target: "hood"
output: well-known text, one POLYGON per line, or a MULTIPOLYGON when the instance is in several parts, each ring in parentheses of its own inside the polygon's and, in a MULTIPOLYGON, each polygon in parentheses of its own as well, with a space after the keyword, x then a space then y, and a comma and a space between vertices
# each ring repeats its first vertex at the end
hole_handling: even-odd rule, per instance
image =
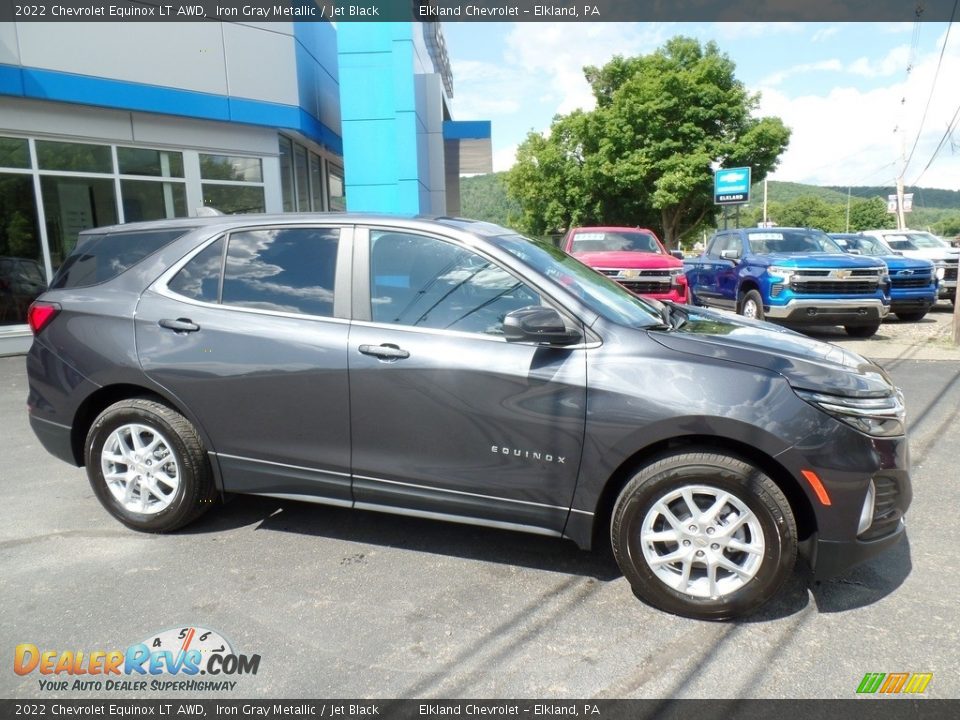
POLYGON ((599 252, 593 252, 573 253, 573 256, 588 266, 595 268, 632 268, 649 269, 682 268, 683 264, 680 260, 670 255, 650 252, 626 251, 603 251, 599 252))
POLYGON ((648 332, 655 341, 673 350, 702 357, 711 357, 778 372, 795 388, 830 394, 858 397, 878 397, 890 395, 894 386, 883 370, 865 358, 838 346, 816 340, 787 329, 766 322, 750 320, 730 313, 689 306, 671 306, 675 312, 686 314, 686 322, 672 332, 653 330, 648 332))
POLYGON ((760 265, 773 265, 800 268, 881 268, 885 265, 879 258, 875 258, 844 253, 769 253, 753 257, 760 265))
POLYGON ((886 263, 889 269, 893 271, 910 270, 918 270, 931 271, 934 266, 933 262, 927 259, 921 258, 910 258, 903 256, 881 256, 878 258, 886 263))
POLYGON ((934 262, 945 260, 956 261, 960 255, 960 249, 954 248, 923 248, 925 249, 907 250, 901 251, 904 257, 927 259, 934 262))

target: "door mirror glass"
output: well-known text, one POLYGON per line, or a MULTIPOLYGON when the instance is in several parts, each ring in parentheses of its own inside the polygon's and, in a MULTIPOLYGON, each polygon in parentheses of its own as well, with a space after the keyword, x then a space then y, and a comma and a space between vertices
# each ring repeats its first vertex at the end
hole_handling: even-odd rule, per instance
POLYGON ((503 323, 504 336, 508 342, 533 342, 559 346, 575 344, 581 340, 582 336, 580 332, 567 328, 560 314, 553 308, 542 306, 531 306, 512 311, 506 314, 503 323))
POLYGON ((729 260, 737 260, 740 256, 740 252, 735 249, 725 249, 720 252, 721 258, 729 260))

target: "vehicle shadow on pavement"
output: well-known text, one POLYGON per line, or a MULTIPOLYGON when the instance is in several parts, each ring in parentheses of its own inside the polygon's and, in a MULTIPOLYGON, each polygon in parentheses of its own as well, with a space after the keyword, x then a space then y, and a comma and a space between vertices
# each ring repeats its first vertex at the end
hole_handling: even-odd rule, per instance
POLYGON ((218 506, 194 523, 178 532, 182 534, 222 532, 252 525, 255 529, 317 536, 326 538, 443 555, 590 577, 600 581, 609 581, 623 576, 610 553, 602 550, 586 552, 577 548, 571 541, 505 530, 300 502, 253 496, 236 496, 225 504, 218 506))
POLYGON ((903 540, 887 550, 881 555, 853 568, 837 578, 833 578, 813 586, 813 596, 820 613, 834 613, 861 608, 877 602, 894 592, 906 579, 912 570, 912 565, 909 538, 905 536, 903 540))

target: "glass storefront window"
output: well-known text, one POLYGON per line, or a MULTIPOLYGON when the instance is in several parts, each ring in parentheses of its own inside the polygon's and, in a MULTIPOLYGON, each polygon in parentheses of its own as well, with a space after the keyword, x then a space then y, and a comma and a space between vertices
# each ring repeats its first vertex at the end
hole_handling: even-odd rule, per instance
POLYGON ((30 175, 0 173, 0 326, 26 324, 26 312, 29 305, 48 287, 43 265, 33 181, 30 175))
POLYGON ((324 209, 323 196, 322 173, 322 165, 321 158, 314 153, 310 153, 310 177, 311 199, 311 209, 320 212, 324 209))
POLYGON ((125 222, 134 222, 188 216, 185 184, 181 183, 127 180, 121 180, 121 192, 125 222))
POLYGON ((113 174, 113 165, 111 149, 109 145, 103 145, 37 140, 36 145, 38 163, 40 170, 50 170, 113 174))
POLYGON ((301 145, 295 145, 294 150, 298 208, 301 212, 310 210, 310 200, 308 170, 307 150, 301 145))
POLYGON ((118 223, 114 181, 110 179, 54 176, 41 176, 41 185, 48 241, 50 247, 52 267, 56 270, 76 244, 78 233, 82 230, 99 226, 112 225, 118 223))
POLYGON ((341 212, 346 210, 346 200, 344 188, 343 169, 332 165, 328 165, 329 169, 328 176, 329 193, 328 197, 329 207, 330 211, 337 211, 341 212))
POLYGON ((201 178, 205 180, 220 180, 246 182, 262 182, 262 174, 261 159, 245 157, 204 154, 199 155, 201 178))
POLYGON ((154 177, 167 177, 180 178, 184 177, 183 160, 182 153, 177 152, 138 148, 117 147, 117 152, 119 171, 121 175, 136 175, 154 177))
POLYGON ((279 136, 279 156, 283 205, 284 212, 293 212, 296 208, 294 194, 293 164, 292 159, 292 140, 283 136, 279 136))
POLYGON ((226 214, 251 213, 260 213, 265 212, 264 192, 262 187, 208 184, 204 183, 202 187, 204 206, 212 207, 226 214))
POLYGON ((28 142, 26 139, 4 137, 0 137, 0 167, 13 168, 30 168, 30 160, 28 142))

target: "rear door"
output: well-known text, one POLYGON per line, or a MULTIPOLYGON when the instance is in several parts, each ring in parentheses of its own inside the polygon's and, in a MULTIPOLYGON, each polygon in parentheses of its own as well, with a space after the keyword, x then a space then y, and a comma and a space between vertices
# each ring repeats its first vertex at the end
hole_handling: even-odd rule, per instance
POLYGON ((368 234, 358 229, 353 323, 349 343, 354 492, 357 507, 375 507, 559 534, 565 524, 577 477, 585 423, 586 355, 585 347, 557 348, 506 342, 502 335, 502 317, 511 310, 549 302, 516 275, 489 258, 450 239, 385 228, 370 228, 368 234))
POLYGON ((142 367, 151 378, 169 391, 206 431, 220 465, 226 490, 321 499, 338 504, 350 504, 350 467, 349 404, 346 355, 349 326, 349 274, 352 251, 352 228, 322 225, 279 225, 240 229, 217 238, 185 262, 171 269, 142 296, 136 314, 136 339, 142 367))

